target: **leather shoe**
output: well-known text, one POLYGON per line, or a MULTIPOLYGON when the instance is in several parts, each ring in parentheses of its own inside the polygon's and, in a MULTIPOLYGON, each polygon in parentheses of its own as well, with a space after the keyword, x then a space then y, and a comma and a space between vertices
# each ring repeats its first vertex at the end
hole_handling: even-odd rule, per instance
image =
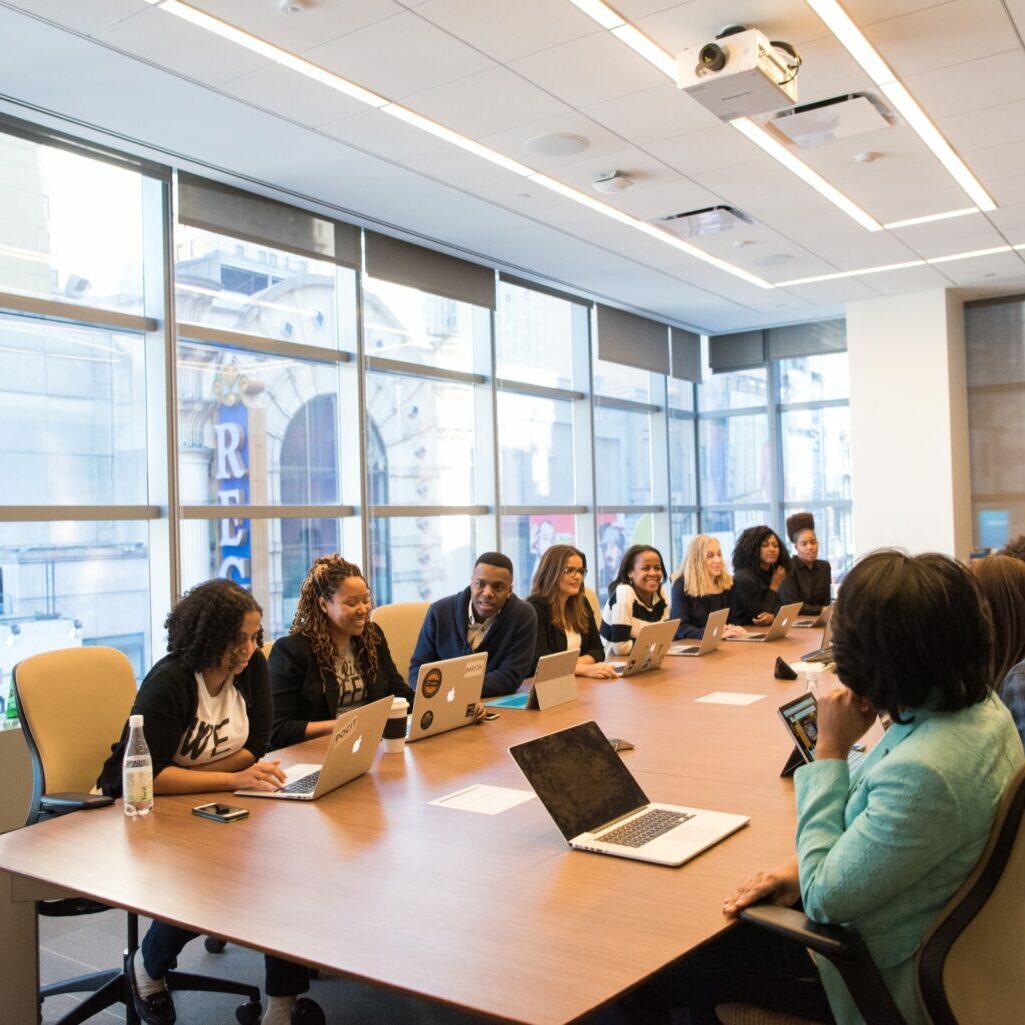
POLYGON ((125 970, 129 983, 129 987, 134 1008, 140 1019, 146 1025, 176 1025, 176 1012, 170 992, 165 988, 144 998, 138 991, 135 970, 135 957, 139 956, 137 952, 127 957, 125 970))

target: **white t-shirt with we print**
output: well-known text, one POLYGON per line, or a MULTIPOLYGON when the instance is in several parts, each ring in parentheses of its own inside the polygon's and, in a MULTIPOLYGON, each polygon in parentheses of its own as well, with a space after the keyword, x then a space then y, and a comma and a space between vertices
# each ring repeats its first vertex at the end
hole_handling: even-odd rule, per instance
POLYGON ((192 768, 229 756, 242 748, 249 734, 248 714, 243 697, 235 687, 233 677, 229 678, 216 696, 210 695, 201 672, 195 672, 198 702, 196 716, 181 738, 174 757, 174 763, 179 766, 192 768))

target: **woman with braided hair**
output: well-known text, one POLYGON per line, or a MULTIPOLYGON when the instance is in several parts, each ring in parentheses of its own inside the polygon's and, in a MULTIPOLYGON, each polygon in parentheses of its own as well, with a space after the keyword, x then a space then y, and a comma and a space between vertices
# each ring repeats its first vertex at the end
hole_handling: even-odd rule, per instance
POLYGON ((269 660, 274 710, 272 741, 273 747, 285 747, 332 732, 337 715, 351 708, 393 694, 411 700, 412 694, 395 666, 382 630, 369 620, 373 600, 360 568, 335 554, 316 559, 301 587, 299 601, 289 635, 275 642, 269 660))

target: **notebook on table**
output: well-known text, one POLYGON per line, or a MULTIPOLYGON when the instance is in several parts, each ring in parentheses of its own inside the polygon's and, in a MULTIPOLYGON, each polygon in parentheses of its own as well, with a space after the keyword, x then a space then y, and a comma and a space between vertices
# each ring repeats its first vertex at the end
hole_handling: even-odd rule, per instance
POLYGON ((742 642, 768 642, 786 637, 795 617, 801 608, 801 602, 781 606, 768 630, 748 632, 743 635, 732 636, 726 640, 742 642))
POLYGON ((419 670, 413 706, 407 733, 407 744, 474 723, 475 707, 481 698, 488 652, 479 652, 455 658, 422 665, 419 670))
POLYGON ((661 666, 662 661, 671 644, 680 622, 679 618, 655 623, 645 624, 639 631, 629 655, 622 659, 607 659, 608 663, 613 665, 619 675, 624 677, 657 669, 661 666))
POLYGON ((543 710, 576 699, 578 694, 575 670, 579 655, 579 649, 571 649, 563 652, 555 652, 540 658, 533 677, 523 682, 525 686, 529 684, 529 691, 521 691, 485 701, 489 707, 523 708, 543 710))
POLYGON ((509 751, 571 848, 673 866, 679 866, 747 824, 749 819, 744 816, 651 802, 595 722, 591 721, 511 747, 509 751))
POLYGON ((730 611, 728 607, 711 613, 708 617, 703 635, 699 644, 685 643, 675 643, 668 649, 667 654, 673 656, 687 656, 694 657, 706 655, 716 650, 720 647, 730 611))
POLYGON ((338 716, 328 742, 327 750, 322 764, 298 764, 286 770, 286 782, 280 789, 273 791, 250 789, 235 790, 236 795, 306 801, 316 800, 368 771, 376 754, 394 698, 390 696, 353 709, 338 716))

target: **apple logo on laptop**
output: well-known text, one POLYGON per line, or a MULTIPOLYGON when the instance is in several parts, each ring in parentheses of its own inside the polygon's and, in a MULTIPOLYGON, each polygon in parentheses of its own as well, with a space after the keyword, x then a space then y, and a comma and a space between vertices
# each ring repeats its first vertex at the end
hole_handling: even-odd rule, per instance
POLYGON ((455 700, 456 691, 454 687, 451 687, 447 692, 445 697, 447 702, 451 703, 455 700))
POLYGON ((354 754, 358 752, 362 744, 363 736, 361 735, 355 739, 352 749, 352 753, 354 754))

